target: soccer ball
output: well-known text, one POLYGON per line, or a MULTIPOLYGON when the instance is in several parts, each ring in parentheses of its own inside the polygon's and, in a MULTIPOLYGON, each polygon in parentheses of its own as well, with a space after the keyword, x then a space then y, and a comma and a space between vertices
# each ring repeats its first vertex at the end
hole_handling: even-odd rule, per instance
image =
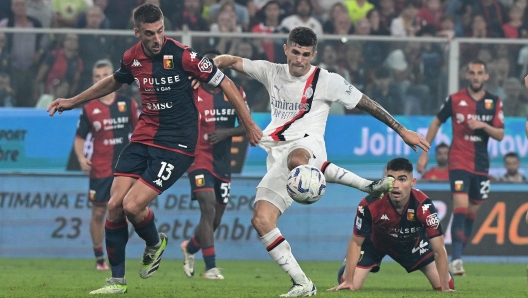
POLYGON ((287 192, 292 199, 297 202, 305 205, 314 203, 320 199, 324 195, 326 188, 326 181, 322 172, 315 167, 308 165, 302 165, 293 169, 290 173, 287 183, 287 192))

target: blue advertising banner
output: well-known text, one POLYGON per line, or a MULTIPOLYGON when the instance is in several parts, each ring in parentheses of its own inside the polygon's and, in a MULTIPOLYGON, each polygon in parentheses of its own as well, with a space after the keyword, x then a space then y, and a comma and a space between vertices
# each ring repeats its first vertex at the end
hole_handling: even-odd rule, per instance
MULTIPOLYGON (((64 172, 72 149, 79 110, 68 111, 50 118, 44 110, 32 109, 5 109, 0 109, 0 172, 32 172, 39 171, 64 172)), ((364 169, 372 169, 381 175, 383 165, 389 160, 397 156, 403 156, 414 162, 418 159, 419 155, 406 146, 399 136, 379 121, 369 115, 339 116, 329 115, 325 138, 329 160, 360 173, 364 169)), ((502 156, 511 151, 519 153, 522 165, 528 165, 528 141, 525 135, 525 118, 506 118, 505 123, 505 136, 502 142, 491 140, 489 146, 492 167, 502 168, 502 156)), ((247 152, 247 157, 241 174, 256 174, 261 175, 265 170, 266 153, 260 147, 251 147, 247 152)), ((432 118, 431 116, 398 116, 397 119, 408 128, 425 135, 432 118)), ((435 140, 430 155, 430 164, 434 163, 434 145, 443 142, 450 144, 452 134, 449 120, 441 128, 435 140)), ((270 121, 270 113, 254 113, 253 116, 260 127, 264 128, 270 121)))

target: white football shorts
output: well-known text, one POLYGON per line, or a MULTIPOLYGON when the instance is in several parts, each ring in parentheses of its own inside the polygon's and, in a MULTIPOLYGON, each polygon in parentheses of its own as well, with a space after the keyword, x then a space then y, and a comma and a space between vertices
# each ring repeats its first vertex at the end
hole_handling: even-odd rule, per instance
POLYGON ((292 151, 298 148, 303 148, 310 152, 311 156, 309 164, 320 169, 324 162, 327 161, 327 156, 324 138, 312 136, 307 136, 296 141, 284 142, 266 141, 259 144, 268 154, 266 162, 267 166, 267 172, 257 187, 255 201, 264 200, 273 204, 283 213, 289 208, 293 201, 286 191, 286 184, 290 171, 287 166, 287 157, 292 151))

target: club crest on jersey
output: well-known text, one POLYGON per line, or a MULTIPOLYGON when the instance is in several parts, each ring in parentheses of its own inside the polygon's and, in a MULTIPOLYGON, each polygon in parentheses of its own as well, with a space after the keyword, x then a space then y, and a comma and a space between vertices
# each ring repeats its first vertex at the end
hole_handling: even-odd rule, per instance
POLYGON ((491 99, 486 99, 484 100, 485 108, 489 110, 492 109, 493 109, 493 100, 491 99))
POLYGON ((306 89, 305 94, 305 98, 307 98, 307 99, 312 97, 313 96, 313 92, 314 92, 312 87, 311 85, 306 89))
POLYGON ((407 220, 410 221, 415 221, 415 218, 414 209, 408 209, 407 212, 407 220))
POLYGON ((211 73, 213 68, 213 65, 209 59, 205 57, 204 56, 198 64, 198 67, 200 71, 200 72, 211 73))
POLYGON ((94 200, 95 200, 96 191, 91 189, 89 191, 89 200, 93 201, 94 200))
POLYGON ((173 55, 164 55, 163 58, 163 65, 164 69, 172 69, 174 68, 173 55))
POLYGON ((199 175, 196 175, 195 178, 195 183, 197 187, 201 187, 205 185, 205 178, 203 174, 199 175))
POLYGON ((122 101, 118 102, 118 110, 121 112, 125 112, 126 110, 126 102, 122 101))
POLYGON ((461 191, 463 188, 464 184, 463 180, 456 180, 455 183, 455 191, 461 191))

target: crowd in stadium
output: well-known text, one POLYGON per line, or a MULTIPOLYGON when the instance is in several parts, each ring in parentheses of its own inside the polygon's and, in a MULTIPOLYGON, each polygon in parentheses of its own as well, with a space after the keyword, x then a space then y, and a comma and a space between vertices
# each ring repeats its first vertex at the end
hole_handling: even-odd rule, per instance
MULTIPOLYGON (((150 3, 160 6, 165 16, 166 32, 184 30, 223 33, 251 32, 260 34, 287 33, 294 27, 301 25, 312 28, 320 38, 316 64, 341 75, 382 105, 392 114, 417 115, 434 115, 447 95, 449 39, 456 37, 493 38, 527 38, 528 24, 526 17, 527 0, 281 0, 277 1, 257 0, 129 0, 123 1, 91 0, 0 0, 0 27, 29 28, 132 29, 131 10, 143 3, 150 3), (361 40, 361 36, 414 37, 444 37, 437 42, 405 41, 361 40), (336 35, 357 35, 360 39, 324 39, 336 35)), ((96 61, 105 58, 110 59, 117 69, 122 52, 138 41, 134 36, 120 36, 100 34, 64 34, 6 33, 0 32, 0 106, 31 107, 46 107, 52 98, 71 96, 91 85, 91 68, 96 61)), ((512 44, 461 44, 459 65, 464 65, 472 58, 477 58, 487 63, 490 79, 485 86, 487 90, 500 96, 504 103, 505 116, 525 116, 528 112, 528 94, 520 81, 528 72, 528 47, 512 44)), ((286 62, 282 48, 284 38, 252 38, 215 37, 193 37, 192 47, 199 51, 216 49, 221 52, 254 59, 263 59, 280 63, 286 62)), ((247 90, 248 101, 253 111, 268 111, 269 107, 266 90, 254 80, 238 75, 233 79, 247 90)), ((332 107, 332 114, 357 114, 358 110, 346 110, 340 107, 332 107)), ((138 91, 130 87, 123 91, 134 97, 138 91)), ((464 83, 464 68, 460 72, 461 88, 464 83)))

